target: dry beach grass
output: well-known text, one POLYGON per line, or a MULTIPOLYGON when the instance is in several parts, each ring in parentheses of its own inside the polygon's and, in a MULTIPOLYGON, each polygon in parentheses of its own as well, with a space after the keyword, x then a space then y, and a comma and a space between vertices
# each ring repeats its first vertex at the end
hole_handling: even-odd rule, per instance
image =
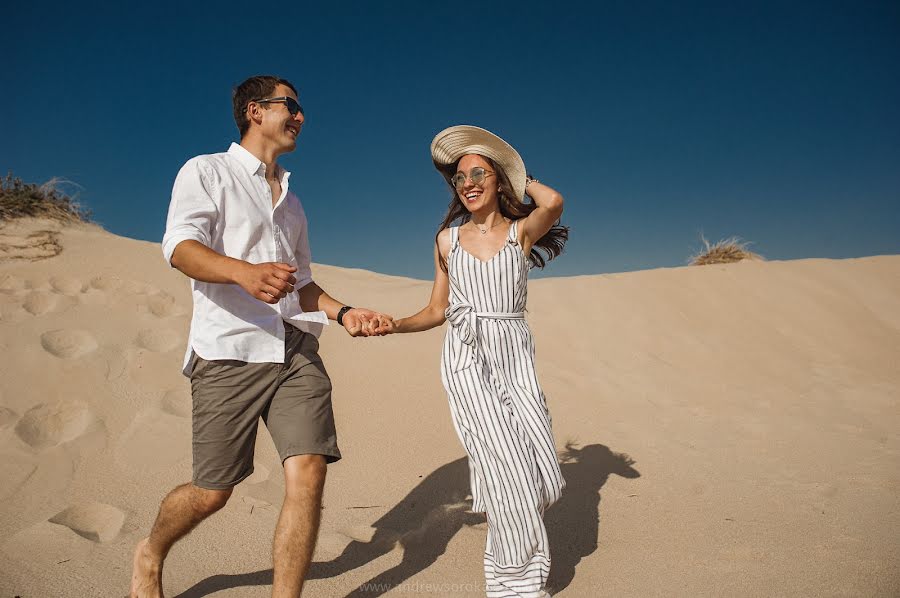
POLYGON ((711 244, 707 239, 701 236, 701 240, 704 245, 703 249, 699 251, 688 260, 690 265, 704 265, 734 263, 746 260, 764 260, 763 256, 753 252, 747 248, 751 244, 736 237, 731 237, 711 244))
POLYGON ((58 232, 60 225, 65 223, 86 222, 89 217, 89 212, 80 206, 74 197, 65 193, 62 188, 68 183, 61 179, 53 179, 41 185, 25 182, 9 173, 0 180, 0 261, 9 260, 23 260, 30 261, 49 258, 59 254, 62 250, 58 232), (6 232, 7 225, 18 219, 23 219, 22 226, 12 233, 6 232), (46 226, 34 226, 40 222, 46 222, 46 226))

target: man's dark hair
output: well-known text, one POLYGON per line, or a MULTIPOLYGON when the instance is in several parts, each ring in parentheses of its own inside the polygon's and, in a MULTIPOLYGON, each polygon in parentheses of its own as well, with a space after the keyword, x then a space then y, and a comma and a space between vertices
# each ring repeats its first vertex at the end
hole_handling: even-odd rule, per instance
POLYGON ((287 86, 297 95, 297 90, 289 81, 275 76, 267 75, 249 77, 233 89, 233 115, 242 139, 249 128, 250 124, 246 111, 247 106, 251 101, 266 98, 272 95, 279 84, 287 86))

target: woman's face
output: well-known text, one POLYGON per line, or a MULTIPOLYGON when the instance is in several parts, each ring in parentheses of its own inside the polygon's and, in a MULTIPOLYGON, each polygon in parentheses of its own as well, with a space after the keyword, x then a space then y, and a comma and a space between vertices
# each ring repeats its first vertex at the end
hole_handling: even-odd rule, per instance
POLYGON ((471 212, 476 212, 486 209, 496 209, 498 202, 498 193, 499 181, 494 169, 484 157, 474 154, 462 156, 458 164, 455 178, 460 181, 455 185, 457 193, 464 206, 471 212), (477 178, 480 173, 478 169, 483 169, 484 177, 482 181, 477 183, 472 180, 474 174, 477 178))

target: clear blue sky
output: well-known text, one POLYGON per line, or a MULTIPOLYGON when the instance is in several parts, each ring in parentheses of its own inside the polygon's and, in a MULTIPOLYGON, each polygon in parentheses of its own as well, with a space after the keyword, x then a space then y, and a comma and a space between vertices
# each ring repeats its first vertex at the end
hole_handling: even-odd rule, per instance
POLYGON ((61 176, 82 186, 81 198, 108 231, 153 242, 161 239, 173 178, 184 161, 197 154, 224 151, 237 134, 231 115, 230 89, 247 76, 271 72, 292 80, 298 88, 308 117, 296 151, 282 159, 310 218, 313 261, 420 278, 432 277, 432 238, 450 197, 430 162, 428 145, 435 132, 454 124, 476 124, 502 135, 520 151, 530 172, 565 194, 564 222, 573 228, 566 253, 547 268, 546 275, 588 274, 680 265, 699 245, 699 232, 713 240, 733 234, 754 242, 753 248, 770 259, 859 256, 900 252, 900 2, 876 1, 682 2, 319 2, 111 3, 107 5, 16 3, 5 9, 0 49, 7 61, 0 106, 5 117, 0 136, 0 167, 34 183, 61 176))

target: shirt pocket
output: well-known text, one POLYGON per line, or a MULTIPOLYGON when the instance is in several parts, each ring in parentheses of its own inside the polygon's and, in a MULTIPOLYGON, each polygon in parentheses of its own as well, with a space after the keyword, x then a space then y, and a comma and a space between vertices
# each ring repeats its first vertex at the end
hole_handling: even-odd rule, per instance
POLYGON ((256 263, 272 260, 267 259, 271 242, 266 243, 266 227, 264 222, 257 222, 250 218, 239 221, 227 223, 222 229, 221 242, 222 251, 226 256, 256 263))
POLYGON ((290 252, 292 257, 296 251, 303 226, 302 218, 292 210, 285 210, 281 219, 281 229, 286 248, 290 252))

